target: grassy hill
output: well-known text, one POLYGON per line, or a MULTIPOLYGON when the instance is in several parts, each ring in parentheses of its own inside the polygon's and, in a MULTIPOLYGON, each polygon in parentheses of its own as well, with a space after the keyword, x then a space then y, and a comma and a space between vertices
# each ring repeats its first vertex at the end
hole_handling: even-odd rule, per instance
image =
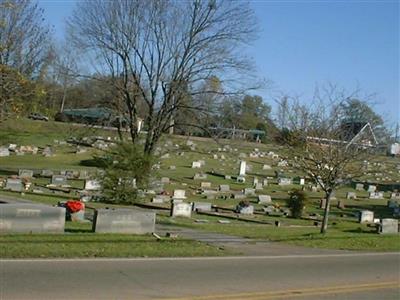
MULTIPOLYGON (((336 192, 336 199, 332 204, 329 234, 320 236, 314 222, 320 218, 322 211, 319 207, 319 200, 324 195, 320 192, 312 192, 307 189, 308 202, 305 209, 305 219, 295 219, 279 215, 267 216, 262 211, 264 205, 257 204, 257 195, 270 195, 275 207, 287 207, 288 193, 292 188, 302 188, 295 180, 293 185, 279 187, 275 174, 276 170, 288 177, 295 178, 303 175, 287 167, 278 167, 278 160, 268 156, 251 158, 250 154, 256 150, 260 153, 274 152, 281 157, 290 157, 289 150, 275 144, 259 144, 240 141, 224 140, 215 141, 205 138, 175 136, 164 136, 157 149, 159 169, 155 171, 154 178, 170 177, 170 184, 164 185, 164 189, 171 194, 176 189, 186 189, 187 202, 209 202, 219 207, 222 213, 231 216, 229 224, 219 224, 223 216, 209 216, 194 213, 190 219, 180 218, 169 218, 167 210, 159 210, 158 223, 171 224, 262 239, 282 241, 289 243, 314 247, 367 250, 400 250, 400 236, 381 236, 372 232, 376 229, 357 222, 357 212, 366 209, 374 211, 376 218, 392 217, 393 211, 387 207, 388 191, 383 200, 370 200, 366 191, 355 191, 354 186, 344 186, 336 192), (258 213, 248 218, 251 222, 235 219, 236 215, 229 211, 234 209, 240 200, 218 196, 214 199, 206 199, 200 192, 200 181, 210 182, 213 189, 217 190, 220 184, 229 184, 232 193, 252 187, 254 177, 261 181, 266 178, 269 184, 258 191, 256 195, 246 197, 258 213), (247 173, 245 184, 236 183, 235 177, 239 173, 239 159, 244 159, 251 168, 247 173), (192 161, 204 160, 204 166, 199 169, 192 169, 192 161), (204 173, 208 177, 203 180, 193 180, 195 173, 204 173), (350 191, 357 193, 357 199, 347 200, 345 194, 350 191), (338 209, 335 204, 340 200, 345 201, 346 208, 338 209), (272 226, 276 221, 280 221, 281 227, 272 226), (262 165, 270 165, 271 169, 264 170, 262 165), (225 175, 231 175, 233 179, 225 179, 225 175)), ((115 131, 77 126, 63 123, 35 121, 20 119, 2 124, 0 130, 0 146, 12 143, 20 145, 32 145, 40 147, 50 145, 54 152, 54 156, 31 155, 0 157, 0 176, 6 176, 18 173, 18 169, 33 169, 38 171, 42 169, 61 170, 84 170, 95 172, 96 166, 88 166, 87 162, 96 154, 101 154, 101 150, 88 147, 86 152, 79 154, 75 153, 76 147, 62 142, 71 137, 100 136, 112 139, 117 135, 115 131)), ((361 179, 382 184, 400 183, 400 159, 383 156, 376 156, 370 161, 371 171, 361 179)), ((25 197, 36 201, 54 204, 67 197, 76 197, 77 193, 65 194, 47 191, 44 195, 25 193, 25 197)), ((34 183, 44 185, 50 182, 49 178, 34 178, 34 183)), ((70 183, 77 188, 83 188, 83 180, 74 180, 70 183)), ((153 195, 147 194, 142 201, 149 204, 153 195)), ((91 203, 90 206, 101 207, 102 203, 91 203)), ((167 203, 158 206, 167 209, 171 204, 167 203)), ((9 195, 14 195, 10 192, 0 192, 9 195)))

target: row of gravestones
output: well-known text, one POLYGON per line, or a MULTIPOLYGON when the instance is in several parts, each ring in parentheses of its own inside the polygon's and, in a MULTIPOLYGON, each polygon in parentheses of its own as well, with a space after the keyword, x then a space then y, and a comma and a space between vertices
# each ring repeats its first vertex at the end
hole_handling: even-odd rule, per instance
MULTIPOLYGON (((25 184, 21 178, 7 178, 5 188, 7 190, 18 192, 22 192, 25 188, 26 182, 25 184)), ((65 187, 69 186, 67 179, 67 177, 62 175, 53 175, 51 180, 51 184, 48 186, 58 186, 65 187)), ((100 190, 101 188, 99 181, 95 180, 85 180, 85 184, 84 189, 88 191, 93 191, 100 190)))
POLYGON ((387 218, 380 219, 374 218, 374 212, 372 211, 367 210, 363 210, 359 212, 359 222, 362 223, 373 223, 377 225, 378 231, 379 233, 384 234, 394 234, 400 232, 399 222, 397 219, 387 218))
MULTIPOLYGON (((57 175, 55 171, 51 170, 45 169, 40 171, 40 173, 37 173, 42 177, 51 177, 55 175, 65 176, 68 179, 88 179, 89 175, 87 171, 85 170, 62 170, 57 172, 58 173, 57 175)), ((35 172, 33 170, 25 169, 19 169, 18 172, 18 176, 22 178, 31 178, 33 177, 35 172)))
MULTIPOLYGON (((63 233, 65 228, 66 209, 63 207, 53 207, 37 204, 24 204, 4 203, 0 205, 0 233, 63 233)), ((152 233, 155 229, 155 213, 133 209, 99 209, 95 211, 93 223, 93 231, 97 233, 120 233, 141 234, 152 233)))

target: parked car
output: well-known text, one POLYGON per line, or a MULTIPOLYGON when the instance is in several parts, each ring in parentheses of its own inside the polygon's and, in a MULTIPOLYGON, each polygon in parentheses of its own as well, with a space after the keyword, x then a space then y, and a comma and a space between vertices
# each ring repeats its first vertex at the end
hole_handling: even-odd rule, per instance
POLYGON ((49 121, 49 118, 48 117, 38 113, 32 113, 27 117, 30 119, 36 120, 49 121))

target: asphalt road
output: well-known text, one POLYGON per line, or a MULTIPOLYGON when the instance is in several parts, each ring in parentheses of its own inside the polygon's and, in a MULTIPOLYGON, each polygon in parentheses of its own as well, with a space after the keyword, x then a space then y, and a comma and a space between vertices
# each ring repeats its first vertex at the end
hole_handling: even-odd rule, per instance
POLYGON ((0 299, 135 299, 198 299, 202 300, 221 299, 298 299, 400 299, 399 287, 400 281, 400 253, 370 254, 355 254, 298 255, 284 256, 204 258, 116 259, 50 260, 0 260, 0 299))

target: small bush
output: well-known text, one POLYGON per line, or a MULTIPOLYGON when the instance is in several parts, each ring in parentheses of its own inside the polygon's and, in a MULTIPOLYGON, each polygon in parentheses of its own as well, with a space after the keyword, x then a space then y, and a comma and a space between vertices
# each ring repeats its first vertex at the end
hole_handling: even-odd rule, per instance
POLYGON ((294 218, 301 218, 307 199, 306 195, 303 191, 295 189, 290 192, 289 204, 288 202, 288 204, 292 214, 293 219, 294 218))
POLYGON ((103 159, 104 165, 104 173, 101 177, 101 179, 103 190, 103 194, 107 201, 113 203, 129 204, 137 202, 137 189, 143 189, 147 187, 151 171, 152 161, 152 157, 143 153, 143 150, 138 146, 130 144, 120 144, 109 152, 103 159))

